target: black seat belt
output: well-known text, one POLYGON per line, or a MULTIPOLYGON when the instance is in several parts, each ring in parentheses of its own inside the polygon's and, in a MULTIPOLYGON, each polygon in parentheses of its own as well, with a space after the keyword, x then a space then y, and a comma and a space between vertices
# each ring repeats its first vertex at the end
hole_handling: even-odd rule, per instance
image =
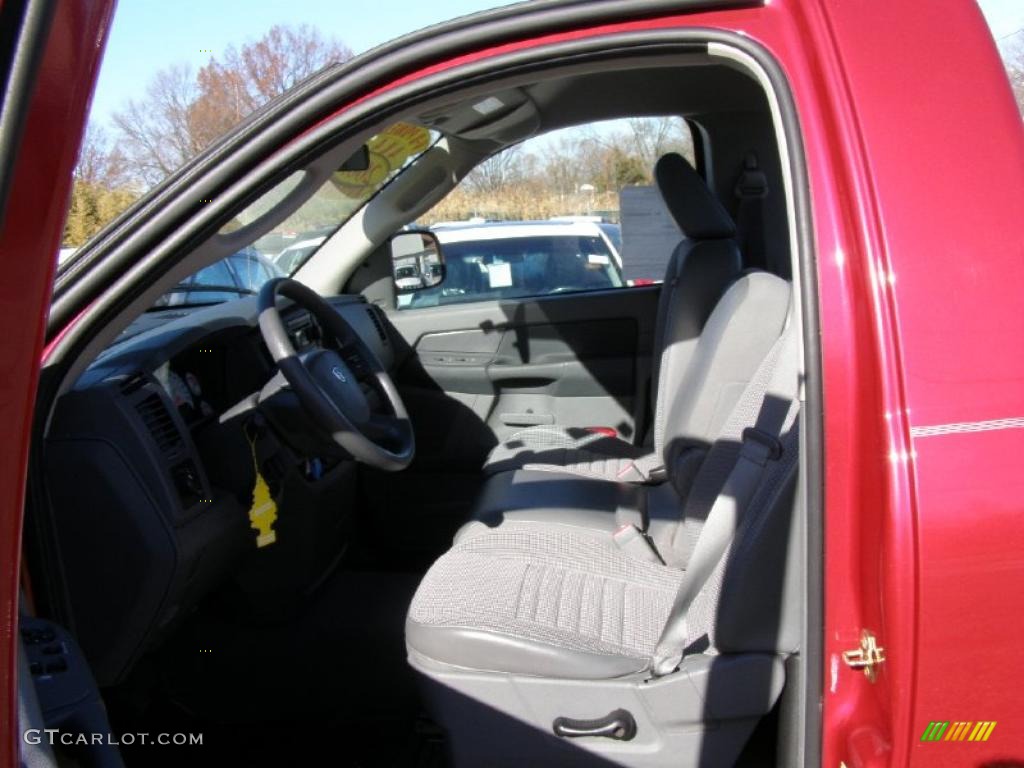
POLYGON ((738 200, 735 219, 740 241, 739 243, 745 268, 767 269, 764 232, 764 200, 768 194, 767 176, 759 169, 756 153, 750 151, 744 159, 744 166, 735 186, 735 195, 738 200))

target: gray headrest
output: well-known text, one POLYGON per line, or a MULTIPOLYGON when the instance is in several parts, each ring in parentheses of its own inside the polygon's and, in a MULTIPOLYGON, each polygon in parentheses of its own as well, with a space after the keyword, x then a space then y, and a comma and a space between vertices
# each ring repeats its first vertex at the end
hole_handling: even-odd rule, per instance
POLYGON ((655 179, 666 206, 682 231, 690 240, 702 240, 732 238, 736 234, 734 222, 726 210, 710 191, 703 180, 684 158, 678 154, 672 153, 661 157, 656 164, 654 171, 655 179))

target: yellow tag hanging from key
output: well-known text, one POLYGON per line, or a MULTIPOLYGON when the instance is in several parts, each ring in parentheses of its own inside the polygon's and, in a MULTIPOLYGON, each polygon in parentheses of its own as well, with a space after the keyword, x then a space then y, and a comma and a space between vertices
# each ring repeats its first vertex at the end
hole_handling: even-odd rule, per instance
POLYGON ((277 506, 271 495, 269 487, 259 470, 254 440, 247 436, 253 455, 255 474, 255 480, 252 505, 248 513, 251 525, 258 533, 256 540, 257 547, 261 548, 273 544, 276 540, 276 532, 272 529, 277 517, 277 506))

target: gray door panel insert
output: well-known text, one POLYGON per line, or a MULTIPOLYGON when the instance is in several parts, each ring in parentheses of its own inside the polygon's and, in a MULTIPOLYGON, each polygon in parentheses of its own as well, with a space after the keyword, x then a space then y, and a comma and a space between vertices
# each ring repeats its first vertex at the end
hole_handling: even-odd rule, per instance
POLYGON ((639 393, 646 391, 659 287, 653 286, 503 302, 481 302, 390 312, 387 316, 399 334, 397 380, 414 420, 423 448, 437 461, 468 467, 483 459, 490 447, 526 426, 544 425, 613 427, 628 439, 635 435, 639 393), (443 424, 450 425, 433 439, 430 434, 443 424))

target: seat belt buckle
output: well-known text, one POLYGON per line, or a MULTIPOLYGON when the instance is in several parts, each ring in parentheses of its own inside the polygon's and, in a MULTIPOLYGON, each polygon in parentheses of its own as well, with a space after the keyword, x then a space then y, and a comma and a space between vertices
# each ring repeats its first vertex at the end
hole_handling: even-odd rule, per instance
POLYGON ((782 445, 777 437, 754 427, 748 427, 743 430, 741 455, 763 467, 769 461, 777 460, 782 455, 782 445))
POLYGON ((668 477, 668 473, 666 467, 663 465, 659 465, 652 468, 645 473, 645 484, 657 485, 666 481, 668 477))
POLYGON ((613 533, 612 537, 616 545, 626 554, 636 559, 664 566, 664 561, 647 535, 636 526, 632 524, 624 524, 613 533))
POLYGON ((618 433, 615 428, 606 426, 588 426, 583 429, 588 433, 595 434, 610 438, 618 438, 618 433))
POLYGON ((622 482, 637 483, 648 485, 656 485, 662 483, 667 477, 667 471, 663 465, 651 466, 644 462, 630 461, 616 474, 616 481, 622 482))

